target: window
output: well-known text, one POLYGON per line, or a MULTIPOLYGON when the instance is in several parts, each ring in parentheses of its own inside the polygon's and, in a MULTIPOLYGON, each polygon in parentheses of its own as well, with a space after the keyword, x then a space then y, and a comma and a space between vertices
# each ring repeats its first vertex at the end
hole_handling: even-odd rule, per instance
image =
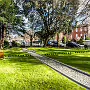
POLYGON ((76 38, 78 38, 78 34, 76 34, 76 38))
POLYGON ((87 31, 87 27, 84 27, 84 31, 87 31))
POLYGON ((76 28, 76 32, 78 32, 78 28, 76 28))
POLYGON ((72 40, 72 36, 71 34, 71 38, 72 40))
POLYGON ((79 35, 82 37, 82 34, 79 35))
POLYGON ((87 35, 85 33, 84 36, 84 40, 85 40, 87 35))
POLYGON ((82 31, 82 26, 80 29, 81 33, 82 31))

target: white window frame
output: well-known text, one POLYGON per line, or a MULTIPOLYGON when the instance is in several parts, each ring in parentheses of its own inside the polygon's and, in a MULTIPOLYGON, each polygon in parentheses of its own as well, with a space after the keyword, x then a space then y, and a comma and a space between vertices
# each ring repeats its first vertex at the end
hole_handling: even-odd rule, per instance
POLYGON ((82 31, 82 26, 80 29, 81 33, 82 31))
POLYGON ((71 38, 72 40, 72 36, 71 34, 71 38))
POLYGON ((84 35, 80 34, 81 37, 84 35))
POLYGON ((76 28, 76 32, 78 32, 78 28, 76 28))
POLYGON ((84 27, 84 31, 87 31, 87 27, 84 27))

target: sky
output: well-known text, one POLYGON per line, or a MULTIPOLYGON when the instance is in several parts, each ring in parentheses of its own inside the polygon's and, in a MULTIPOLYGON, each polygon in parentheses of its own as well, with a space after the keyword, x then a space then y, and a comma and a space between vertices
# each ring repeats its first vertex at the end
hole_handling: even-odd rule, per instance
MULTIPOLYGON (((85 5, 89 2, 90 5, 90 0, 79 0, 80 5, 79 6, 78 12, 77 13, 78 13, 82 12, 85 7, 85 5)), ((90 17, 87 17, 89 18, 85 19, 84 23, 87 24, 89 24, 90 22, 90 17)), ((90 15, 90 11, 86 12, 89 14, 87 15, 86 13, 86 17, 90 15)), ((82 17, 78 18, 78 20, 85 18, 85 15, 84 17, 80 18, 82 17)), ((81 22, 77 23, 80 24, 80 23, 81 22)), ((77 15, 78 15, 79 14, 77 14, 77 15)))

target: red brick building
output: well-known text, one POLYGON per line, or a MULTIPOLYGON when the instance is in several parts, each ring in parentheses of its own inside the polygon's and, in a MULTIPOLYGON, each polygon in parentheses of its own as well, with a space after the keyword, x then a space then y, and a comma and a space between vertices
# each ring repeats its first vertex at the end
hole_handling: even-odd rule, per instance
MULTIPOLYGON (((88 25, 81 25, 76 28, 77 29, 72 30, 72 31, 68 36, 66 33, 67 40, 76 40, 76 41, 80 40, 80 38, 86 39, 84 38, 89 37, 90 37, 90 24, 88 25)), ((62 40, 64 36, 63 32, 62 32, 60 33, 59 34, 59 41, 63 41, 62 40)), ((57 41, 57 33, 53 39, 56 41, 57 41)))
POLYGON ((88 27, 90 26, 87 25, 82 25, 84 26, 80 26, 73 30, 72 29, 72 33, 68 36, 68 39, 73 40, 71 39, 75 39, 77 41, 81 38, 86 39, 84 38, 88 37, 88 33, 89 29, 88 27))

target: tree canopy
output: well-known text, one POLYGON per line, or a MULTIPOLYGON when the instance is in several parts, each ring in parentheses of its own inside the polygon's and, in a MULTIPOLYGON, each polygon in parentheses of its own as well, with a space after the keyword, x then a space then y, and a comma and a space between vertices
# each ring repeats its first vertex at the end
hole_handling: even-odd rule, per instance
POLYGON ((11 0, 6 1, 8 0, 1 0, 0 3, 0 17, 1 19, 0 20, 3 20, 3 22, 13 23, 15 18, 16 10, 17 10, 15 6, 13 1, 11 0))
POLYGON ((74 28, 76 27, 78 21, 77 20, 78 16, 79 18, 86 15, 87 14, 86 11, 89 10, 89 5, 88 3, 89 1, 86 3, 85 8, 78 13, 78 12, 80 5, 79 0, 23 0, 23 3, 21 3, 22 9, 19 7, 17 8, 16 4, 12 1, 14 0, 0 0, 0 21, 4 23, 7 22, 5 23, 10 23, 16 25, 18 26, 16 27, 20 27, 18 30, 22 32, 23 31, 25 34, 25 31, 23 27, 24 25, 25 27, 25 22, 24 24, 20 18, 16 18, 16 16, 15 16, 18 12, 19 11, 21 15, 27 18, 28 18, 29 27, 33 29, 33 30, 37 30, 35 34, 43 41, 44 41, 44 45, 46 45, 48 40, 58 32, 64 31, 62 32, 69 34, 73 29, 74 28), (19 30, 21 27, 22 29, 23 30, 19 30), (20 10, 21 10, 23 11, 20 12, 20 10))
POLYGON ((73 29, 76 25, 76 14, 78 10, 79 4, 79 0, 56 0, 58 1, 54 0, 39 0, 41 1, 35 0, 36 1, 30 0, 26 0, 26 1, 23 5, 23 7, 24 11, 23 11, 25 16, 30 20, 32 29, 36 29, 35 28, 41 25, 41 30, 38 31, 38 29, 36 33, 35 33, 43 42, 44 40, 44 45, 46 45, 48 40, 58 32, 64 31, 62 32, 67 33, 68 33, 72 31, 72 27, 73 29), (39 18, 36 17, 39 17, 34 15, 35 14, 30 14, 32 11, 32 13, 36 13, 41 17, 39 18), (36 21, 35 17, 37 18, 37 21, 38 22, 34 22, 36 21), (41 24, 37 24, 39 23, 40 23, 41 24), (32 10, 33 8, 33 12, 32 10), (39 19, 41 18, 41 20, 39 19))
POLYGON ((10 25, 14 24, 16 16, 15 18, 15 16, 17 12, 17 9, 13 1, 14 0, 0 0, 0 48, 2 48, 4 44, 4 33, 6 30, 7 25, 8 27, 8 23, 10 25))
POLYGON ((58 0, 58 3, 57 3, 53 5, 53 3, 56 3, 52 0, 46 0, 42 1, 38 2, 38 3, 36 7, 38 12, 39 12, 42 19, 44 23, 44 26, 42 27, 42 31, 40 31, 36 33, 44 42, 45 45, 49 39, 54 35, 55 35, 56 32, 59 32, 64 31, 66 34, 66 32, 70 32, 75 25, 76 25, 75 22, 75 13, 77 12, 79 3, 78 2, 80 1, 76 0, 58 0))

